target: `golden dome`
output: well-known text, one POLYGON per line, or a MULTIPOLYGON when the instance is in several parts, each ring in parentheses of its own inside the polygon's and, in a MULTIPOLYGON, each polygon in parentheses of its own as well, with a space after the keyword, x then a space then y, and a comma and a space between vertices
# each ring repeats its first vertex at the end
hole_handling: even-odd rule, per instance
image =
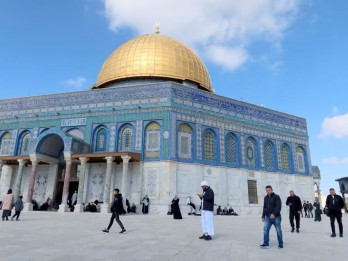
POLYGON ((150 34, 138 37, 128 41, 115 50, 105 61, 100 71, 97 82, 94 88, 103 88, 107 83, 114 82, 118 80, 143 77, 141 78, 163 78, 177 80, 187 80, 198 84, 199 88, 212 92, 212 88, 209 74, 203 63, 193 50, 182 43, 169 37, 158 34, 150 34))

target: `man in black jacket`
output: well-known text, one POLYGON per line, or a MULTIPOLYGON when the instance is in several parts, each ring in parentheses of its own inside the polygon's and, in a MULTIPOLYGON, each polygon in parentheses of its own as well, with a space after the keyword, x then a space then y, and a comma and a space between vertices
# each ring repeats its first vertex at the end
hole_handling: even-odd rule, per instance
POLYGON ((334 189, 330 187, 330 195, 327 196, 326 203, 326 207, 328 208, 331 224, 332 233, 331 237, 336 237, 335 228, 335 219, 337 219, 337 222, 339 226, 340 237, 343 237, 343 233, 342 214, 342 209, 344 206, 344 201, 342 197, 336 194, 334 189))
POLYGON ((211 240, 214 235, 214 225, 213 221, 214 213, 214 193, 207 182, 202 180, 201 185, 203 192, 202 194, 197 194, 200 198, 202 202, 201 203, 201 217, 203 232, 203 236, 199 237, 200 239, 211 240))
POLYGON ((291 232, 295 232, 294 219, 295 217, 296 225, 296 232, 299 233, 300 223, 300 216, 302 208, 302 206, 301 199, 296 195, 295 195, 294 191, 290 191, 290 196, 287 198, 286 205, 290 206, 289 207, 289 214, 290 224, 292 228, 291 232))
POLYGON ((278 242, 278 247, 279 249, 283 248, 283 243, 281 225, 281 205, 282 205, 280 197, 276 194, 272 192, 274 191, 270 185, 266 186, 266 192, 267 194, 264 199, 264 204, 263 209, 262 220, 264 223, 264 241, 262 245, 259 246, 262 248, 268 248, 269 244, 269 232, 272 225, 274 225, 275 229, 276 229, 278 242))
POLYGON ((126 230, 123 225, 119 218, 119 215, 123 213, 124 213, 123 202, 122 194, 120 192, 119 194, 119 189, 115 188, 113 192, 114 196, 113 202, 110 204, 111 208, 112 215, 110 221, 109 226, 105 229, 102 230, 102 232, 109 233, 109 231, 111 227, 113 224, 114 219, 115 219, 117 223, 118 223, 122 230, 121 229, 121 234, 126 232, 126 230))

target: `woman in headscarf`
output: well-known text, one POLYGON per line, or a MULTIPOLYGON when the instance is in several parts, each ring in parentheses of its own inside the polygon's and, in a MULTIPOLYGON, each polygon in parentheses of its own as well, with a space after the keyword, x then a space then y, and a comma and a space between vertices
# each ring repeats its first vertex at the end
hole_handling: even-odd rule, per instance
POLYGON ((144 199, 143 197, 141 204, 142 202, 142 213, 144 214, 148 214, 150 201, 148 197, 148 195, 145 195, 144 199))
POLYGON ((176 194, 172 201, 171 207, 174 220, 175 219, 182 219, 182 217, 179 205, 179 199, 176 194))
POLYGON ((5 218, 8 222, 9 218, 7 217, 11 216, 11 211, 13 207, 13 198, 12 189, 9 189, 6 196, 5 197, 2 207, 3 212, 2 215, 2 219, 4 222, 5 218))
POLYGON ((320 203, 318 199, 319 198, 316 198, 314 203, 313 205, 315 209, 315 217, 314 221, 317 222, 317 221, 320 222, 321 220, 321 214, 320 203))

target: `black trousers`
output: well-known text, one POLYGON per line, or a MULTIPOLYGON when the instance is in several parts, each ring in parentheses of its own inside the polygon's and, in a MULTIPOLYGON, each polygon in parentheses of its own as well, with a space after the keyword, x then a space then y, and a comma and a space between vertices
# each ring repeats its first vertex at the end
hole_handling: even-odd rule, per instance
POLYGON ((15 211, 15 213, 12 217, 13 220, 16 216, 16 220, 18 220, 20 215, 21 211, 15 211))
POLYGON ((343 234, 343 230, 342 217, 342 212, 340 211, 330 211, 330 217, 332 233, 335 233, 335 219, 337 219, 337 222, 339 226, 339 230, 340 234, 343 234))
POLYGON ((295 227, 294 222, 294 218, 296 222, 296 228, 299 229, 300 227, 300 214, 298 212, 291 210, 290 209, 289 216, 290 224, 293 229, 295 227))
POLYGON ((113 212, 111 217, 109 225, 107 229, 107 230, 111 230, 110 229, 113 224, 114 220, 115 219, 117 223, 118 223, 122 230, 123 228, 124 230, 124 227, 122 223, 119 218, 119 213, 117 212, 113 212))

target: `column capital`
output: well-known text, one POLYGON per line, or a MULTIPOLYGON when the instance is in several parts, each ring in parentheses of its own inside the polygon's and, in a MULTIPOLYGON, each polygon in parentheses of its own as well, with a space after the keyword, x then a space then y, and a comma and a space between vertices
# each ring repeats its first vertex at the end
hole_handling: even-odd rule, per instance
POLYGON ((19 159, 17 160, 19 164, 19 166, 23 166, 25 164, 25 160, 23 159, 19 159))
POLYGON ((110 157, 106 157, 103 159, 106 159, 107 163, 112 163, 114 161, 114 157, 108 156, 110 157))
POLYGON ((89 159, 90 158, 84 157, 83 157, 79 158, 79 159, 81 163, 81 165, 85 165, 89 159))
POLYGON ((131 158, 130 156, 126 155, 122 156, 121 156, 123 163, 128 163, 131 158))
POLYGON ((67 162, 65 163, 70 165, 71 164, 72 164, 73 159, 70 157, 66 157, 63 159, 67 162))
POLYGON ((32 159, 30 160, 32 165, 35 166, 33 165, 38 165, 38 162, 40 162, 36 159, 32 159))

